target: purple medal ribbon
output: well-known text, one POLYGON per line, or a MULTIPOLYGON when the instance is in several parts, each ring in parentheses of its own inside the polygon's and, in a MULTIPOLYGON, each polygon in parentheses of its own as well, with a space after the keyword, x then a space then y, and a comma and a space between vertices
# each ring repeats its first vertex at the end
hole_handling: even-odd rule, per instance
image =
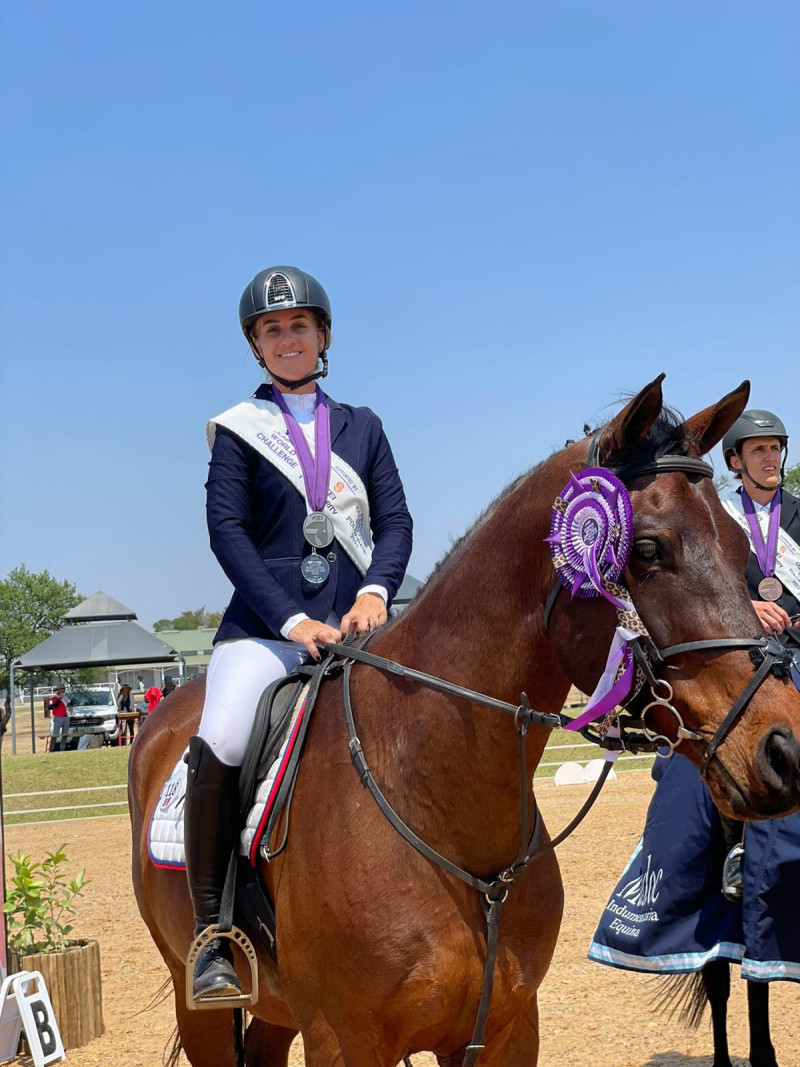
POLYGON ((314 418, 315 432, 315 454, 312 456, 307 442, 299 425, 287 405, 280 391, 273 385, 273 399, 283 414, 286 427, 301 466, 308 503, 313 511, 322 512, 328 496, 332 455, 329 411, 326 399, 319 387, 315 387, 316 401, 314 418))
POLYGON ((744 488, 742 494, 742 503, 751 533, 752 544, 761 570, 765 577, 773 577, 776 561, 778 536, 781 514, 780 493, 776 492, 772 499, 770 507, 768 534, 765 543, 755 511, 754 504, 744 488))

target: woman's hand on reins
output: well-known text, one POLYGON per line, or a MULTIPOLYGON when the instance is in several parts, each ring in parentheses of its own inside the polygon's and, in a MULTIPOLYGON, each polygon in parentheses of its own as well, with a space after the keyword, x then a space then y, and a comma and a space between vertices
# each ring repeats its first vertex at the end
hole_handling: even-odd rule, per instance
POLYGON ((373 593, 362 593, 357 598, 352 608, 342 619, 341 623, 342 631, 346 634, 361 634, 375 629, 387 620, 387 611, 385 603, 380 595, 373 593))
POLYGON ((782 633, 787 627, 791 625, 791 621, 786 611, 775 602, 761 601, 752 601, 754 608, 766 633, 770 635, 782 633))
POLYGON ((296 625, 288 634, 288 639, 304 645, 314 660, 319 661, 321 657, 317 647, 317 643, 339 643, 342 638, 342 632, 322 622, 311 619, 305 619, 296 625))

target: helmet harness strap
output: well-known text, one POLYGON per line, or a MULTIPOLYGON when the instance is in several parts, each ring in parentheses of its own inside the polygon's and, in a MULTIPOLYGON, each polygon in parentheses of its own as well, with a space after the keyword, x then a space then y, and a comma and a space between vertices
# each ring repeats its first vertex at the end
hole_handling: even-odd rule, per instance
MULTIPOLYGON (((269 372, 271 378, 291 391, 301 387, 308 383, 317 379, 326 377, 328 373, 328 364, 327 353, 324 349, 320 354, 319 358, 323 363, 322 369, 308 375, 300 380, 292 381, 287 380, 280 377, 271 371, 269 372)), ((258 361, 261 366, 266 369, 263 359, 258 356, 258 361)))

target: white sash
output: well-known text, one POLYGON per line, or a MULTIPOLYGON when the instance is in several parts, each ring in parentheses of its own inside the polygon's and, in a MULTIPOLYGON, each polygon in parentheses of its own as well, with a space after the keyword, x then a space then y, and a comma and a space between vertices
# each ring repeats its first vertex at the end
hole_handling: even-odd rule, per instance
MULTIPOLYGON (((800 547, 781 526, 778 533, 775 575, 787 589, 791 591, 796 598, 800 598, 800 547)), ((723 506, 744 530, 753 549, 753 539, 743 506, 740 494, 734 492, 721 501, 723 506)), ((768 533, 769 513, 767 509, 755 508, 762 535, 766 538, 768 533)))
MULTIPOLYGON (((276 404, 271 401, 250 398, 209 421, 206 432, 209 448, 213 447, 217 425, 230 430, 264 457, 290 482, 306 501, 307 511, 311 511, 306 495, 302 469, 287 431, 283 414, 276 404)), ((324 510, 333 523, 336 539, 363 576, 369 568, 372 557, 369 504, 366 490, 359 476, 348 463, 333 451, 328 495, 324 510)))

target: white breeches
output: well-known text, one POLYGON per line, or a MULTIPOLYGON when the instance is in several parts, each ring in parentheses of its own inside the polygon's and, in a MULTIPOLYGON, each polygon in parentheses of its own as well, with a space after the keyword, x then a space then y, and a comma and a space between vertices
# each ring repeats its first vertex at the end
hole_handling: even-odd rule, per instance
POLYGON ((265 688, 273 681, 284 676, 308 659, 308 653, 302 645, 292 642, 252 638, 224 640, 215 646, 207 671, 205 701, 198 733, 211 747, 220 761, 230 766, 241 766, 254 721, 257 704, 265 688))

